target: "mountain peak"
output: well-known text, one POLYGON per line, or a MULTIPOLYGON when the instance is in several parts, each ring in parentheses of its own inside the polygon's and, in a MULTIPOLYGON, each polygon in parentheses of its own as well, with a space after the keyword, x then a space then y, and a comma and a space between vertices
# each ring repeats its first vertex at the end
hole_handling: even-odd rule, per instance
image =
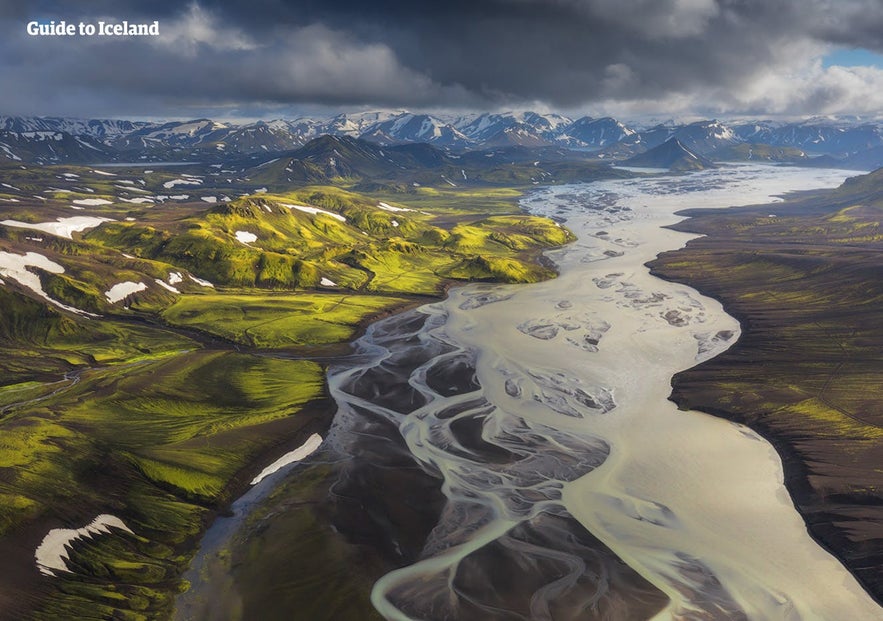
POLYGON ((677 137, 672 137, 660 145, 627 160, 623 164, 630 166, 652 168, 664 168, 674 171, 700 170, 715 166, 712 162, 688 149, 677 137))

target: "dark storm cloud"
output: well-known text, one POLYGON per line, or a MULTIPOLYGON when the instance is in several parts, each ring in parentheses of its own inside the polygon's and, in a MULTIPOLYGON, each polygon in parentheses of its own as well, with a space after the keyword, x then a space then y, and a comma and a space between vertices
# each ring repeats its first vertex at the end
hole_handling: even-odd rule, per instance
MULTIPOLYGON (((875 49, 883 45, 883 8, 877 0, 467 0, 432 1, 204 0, 198 3, 99 0, 75 5, 57 0, 0 4, 0 85, 2 113, 188 115, 187 111, 294 104, 365 105, 420 107, 484 107, 541 101, 553 107, 577 107, 597 102, 655 100, 680 97, 694 105, 735 109, 761 105, 789 105, 768 93, 744 96, 778 71, 785 75, 826 43, 875 49), (161 21, 161 39, 102 40, 33 38, 23 33, 27 19, 161 21)), ((825 93, 850 93, 852 76, 825 75, 825 93)), ((781 85, 795 90, 791 100, 817 106, 811 83, 781 85)))

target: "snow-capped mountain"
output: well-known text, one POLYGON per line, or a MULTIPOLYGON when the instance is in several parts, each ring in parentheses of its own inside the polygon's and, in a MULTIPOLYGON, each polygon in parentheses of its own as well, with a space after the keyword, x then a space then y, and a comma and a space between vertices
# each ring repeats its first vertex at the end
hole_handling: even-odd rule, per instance
POLYGON ((743 124, 735 128, 737 135, 745 141, 766 143, 771 145, 796 147, 814 153, 840 155, 844 156, 883 145, 883 131, 878 124, 851 124, 838 120, 821 118, 804 121, 799 123, 781 124, 766 122, 743 124))
POLYGON ((27 162, 42 164, 52 164, 72 161, 86 163, 109 161, 114 156, 114 149, 86 134, 78 135, 60 131, 44 130, 19 132, 11 131, 0 131, 0 161, 27 162))
POLYGON ((88 120, 45 117, 0 117, 0 161, 49 163, 58 162, 130 161, 134 158, 146 161, 216 161, 230 157, 256 157, 268 153, 286 154, 323 135, 355 137, 385 146, 427 143, 450 152, 479 151, 514 147, 529 149, 552 147, 597 150, 597 159, 620 160, 648 151, 674 138, 688 150, 702 156, 741 159, 743 153, 772 153, 767 147, 790 149, 817 157, 823 155, 836 162, 865 168, 883 160, 883 125, 852 120, 821 118, 792 123, 766 120, 728 124, 714 119, 688 123, 670 121, 637 131, 614 118, 581 117, 575 121, 559 114, 542 114, 533 111, 473 114, 450 118, 398 110, 348 113, 325 118, 280 119, 238 124, 202 119, 187 121, 156 122, 115 120, 88 120))
POLYGON ((695 122, 679 128, 672 132, 671 137, 676 139, 689 150, 700 155, 707 155, 712 153, 716 150, 742 142, 733 129, 726 125, 715 120, 695 122))
POLYGON ((0 116, 0 131, 7 131, 19 133, 28 132, 62 132, 72 135, 87 136, 101 140, 128 134, 150 124, 140 121, 112 120, 100 120, 96 119, 88 120, 51 117, 28 117, 0 116))
POLYGON ((601 148, 619 142, 636 132, 615 119, 608 117, 594 119, 588 115, 573 122, 563 129, 563 133, 559 135, 558 140, 574 146, 601 148))
POLYGON ((337 115, 328 120, 316 122, 315 128, 318 135, 344 135, 352 137, 358 137, 377 124, 396 118, 406 113, 402 111, 369 111, 371 112, 345 113, 337 115))
POLYGON ((453 126, 478 145, 493 138, 497 141, 506 129, 514 128, 520 130, 519 134, 523 136, 530 134, 534 136, 533 140, 544 140, 549 144, 553 143, 562 130, 572 122, 568 118, 554 114, 541 114, 534 112, 511 112, 495 114, 486 113, 475 116, 469 116, 463 117, 454 122, 453 126))
POLYGON ((556 141, 563 131, 573 123, 573 119, 553 113, 543 114, 528 111, 522 114, 522 122, 532 127, 539 135, 548 140, 556 141))
POLYGON ((472 141, 450 124, 432 116, 424 114, 417 115, 409 113, 405 113, 398 116, 371 125, 360 137, 383 145, 413 142, 424 142, 444 147, 465 147, 471 145, 472 141))
POLYGON ((119 148, 138 148, 155 146, 174 147, 191 147, 202 144, 214 143, 221 139, 231 128, 227 125, 207 119, 198 119, 193 121, 181 122, 170 122, 159 125, 151 124, 113 140, 112 144, 119 148))
POLYGON ((486 136, 481 143, 482 148, 489 148, 513 146, 534 147, 544 147, 554 145, 553 141, 543 137, 541 133, 534 127, 526 123, 519 122, 499 129, 496 133, 486 136))

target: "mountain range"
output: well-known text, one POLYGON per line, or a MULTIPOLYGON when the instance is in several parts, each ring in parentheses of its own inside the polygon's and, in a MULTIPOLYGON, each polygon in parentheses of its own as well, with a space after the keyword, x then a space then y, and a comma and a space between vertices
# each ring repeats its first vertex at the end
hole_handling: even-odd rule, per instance
POLYGON ((485 113, 446 118, 403 111, 380 111, 341 114, 328 118, 305 118, 227 124, 206 119, 162 122, 115 120, 85 120, 51 117, 0 117, 0 162, 71 163, 178 161, 225 161, 232 157, 256 158, 293 151, 324 135, 357 138, 385 147, 425 142, 451 154, 515 147, 533 149, 562 148, 587 153, 599 160, 615 161, 628 159, 675 139, 693 154, 713 160, 773 160, 871 170, 883 164, 883 124, 818 118, 789 123, 777 121, 742 121, 730 123, 713 120, 684 123, 669 122, 644 127, 628 125, 611 117, 572 119, 562 115, 531 112, 485 113))

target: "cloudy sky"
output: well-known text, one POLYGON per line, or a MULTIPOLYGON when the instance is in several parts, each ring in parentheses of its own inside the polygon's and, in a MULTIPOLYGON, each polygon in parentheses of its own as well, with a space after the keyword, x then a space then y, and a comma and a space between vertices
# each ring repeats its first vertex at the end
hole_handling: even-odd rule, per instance
POLYGON ((823 114, 883 115, 883 38, 883 2, 876 0, 205 0, 190 2, 177 0, 1 0, 0 5, 0 114, 133 118, 265 118, 381 107, 420 110, 464 110, 535 109, 620 116, 793 116, 823 114), (28 21, 160 23, 159 37, 55 37, 27 35, 28 21))

